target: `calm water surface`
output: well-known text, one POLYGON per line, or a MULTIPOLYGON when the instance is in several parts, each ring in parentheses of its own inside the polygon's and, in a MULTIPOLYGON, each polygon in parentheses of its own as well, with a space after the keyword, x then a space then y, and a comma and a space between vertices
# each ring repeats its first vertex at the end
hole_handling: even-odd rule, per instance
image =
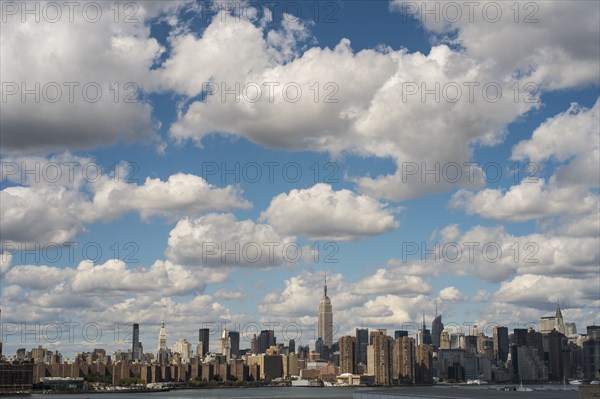
MULTIPOLYGON (((166 392, 144 393, 67 394, 55 395, 46 395, 38 394, 28 397, 34 399, 170 399, 218 399, 222 398, 235 399, 353 399, 353 392, 373 392, 374 388, 338 388, 334 387, 320 388, 288 387, 272 387, 268 388, 224 388, 210 389, 176 390, 166 392)), ((453 388, 447 385, 432 387, 408 387, 400 389, 381 389, 381 399, 386 399, 386 395, 395 392, 408 395, 425 395, 440 398, 495 399, 527 398, 532 399, 577 399, 579 396, 577 391, 563 391, 554 385, 550 391, 519 392, 491 390, 484 386, 463 386, 453 388)), ((3 399, 14 398, 18 397, 2 397, 3 399)), ((542 387, 530 386, 535 389, 542 387)))

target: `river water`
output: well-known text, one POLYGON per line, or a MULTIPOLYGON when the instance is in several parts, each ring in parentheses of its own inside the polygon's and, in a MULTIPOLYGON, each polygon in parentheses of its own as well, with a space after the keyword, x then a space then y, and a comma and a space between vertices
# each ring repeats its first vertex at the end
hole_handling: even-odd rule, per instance
MULTIPOLYGON (((113 393, 55 394, 49 395, 35 394, 29 397, 37 399, 45 398, 50 399, 187 399, 219 399, 223 398, 232 399, 352 399, 354 393, 378 392, 374 395, 365 395, 364 398, 395 399, 389 394, 396 393, 407 398, 413 398, 423 395, 439 398, 493 399, 516 398, 543 399, 575 399, 579 396, 576 390, 562 391, 559 386, 534 387, 534 389, 552 389, 529 392, 500 391, 491 386, 463 386, 457 387, 444 386, 426 387, 411 387, 388 389, 337 387, 316 388, 296 387, 237 388, 196 389, 190 390, 174 390, 166 392, 142 393, 113 393)), ((3 397, 4 399, 19 397, 9 397, 3 397)), ((360 395, 355 396, 360 399, 360 395)))

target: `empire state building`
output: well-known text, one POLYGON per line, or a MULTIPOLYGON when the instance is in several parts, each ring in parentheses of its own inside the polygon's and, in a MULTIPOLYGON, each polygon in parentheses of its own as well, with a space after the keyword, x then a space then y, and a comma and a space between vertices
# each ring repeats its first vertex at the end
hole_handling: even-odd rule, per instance
POLYGON ((324 294, 320 302, 319 308, 318 323, 318 338, 322 339, 324 346, 331 348, 333 343, 333 315, 331 302, 327 294, 327 289, 326 278, 325 276, 324 294))

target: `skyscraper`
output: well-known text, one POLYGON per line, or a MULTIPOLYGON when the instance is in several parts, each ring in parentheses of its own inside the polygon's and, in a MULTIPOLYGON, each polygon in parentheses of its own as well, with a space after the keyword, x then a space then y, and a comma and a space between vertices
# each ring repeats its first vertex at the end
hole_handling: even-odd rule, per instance
POLYGON ((276 344, 276 339, 274 335, 274 331, 272 330, 262 330, 259 335, 258 338, 258 353, 265 353, 267 349, 271 346, 275 346, 276 344))
POLYGON ((528 331, 527 329, 517 328, 518 329, 513 329, 513 338, 512 343, 518 346, 526 346, 527 344, 527 335, 528 331))
POLYGON ((548 333, 553 330, 557 331, 564 334, 566 333, 566 327, 564 322, 562 313, 559 302, 557 302, 556 312, 554 316, 548 316, 540 318, 540 332, 544 333, 548 333))
POLYGON ((240 354, 240 335, 239 331, 229 331, 229 336, 231 343, 231 354, 234 355, 239 356, 240 354))
POLYGON ((158 345, 157 356, 158 363, 161 364, 165 363, 169 361, 168 357, 167 338, 164 319, 161 322, 161 327, 159 333, 158 345))
POLYGON ((222 333, 220 340, 221 354, 225 356, 226 356, 226 360, 229 361, 231 356, 231 340, 229 336, 229 332, 227 330, 226 326, 225 326, 222 333))
POLYGON ((393 379, 397 379, 398 383, 411 384, 415 382, 415 340, 411 337, 404 336, 396 339, 393 346, 393 379))
POLYGON ((442 322, 442 316, 437 314, 437 301, 436 304, 436 316, 432 322, 431 337, 431 343, 436 349, 440 347, 440 345, 441 333, 444 328, 444 326, 442 322))
POLYGON ((583 368, 584 378, 590 380, 598 380, 600 373, 600 338, 595 338, 595 334, 593 338, 589 339, 583 343, 582 347, 583 359, 583 368))
POLYGON ((564 376, 564 364, 563 351, 567 345, 568 339, 564 334, 555 330, 548 334, 548 380, 562 381, 564 376))
POLYGON ((319 354, 319 358, 322 360, 324 360, 324 344, 322 338, 318 338, 315 342, 315 352, 319 354))
POLYGON ((394 339, 397 339, 403 337, 408 337, 408 331, 406 330, 396 330, 394 333, 394 339))
POLYGON ((506 327, 497 326, 493 328, 493 339, 494 355, 496 359, 506 363, 508 356, 509 345, 508 334, 508 328, 506 327))
POLYGON ((423 312, 423 317, 422 326, 417 335, 418 339, 418 344, 423 344, 430 345, 431 343, 431 334, 430 330, 426 329, 425 317, 424 310, 423 312))
POLYGON ((178 354, 181 361, 181 363, 185 364, 189 363, 190 357, 192 350, 192 345, 185 339, 178 339, 173 346, 172 351, 178 354))
POLYGON ((417 383, 431 384, 433 380, 433 376, 432 372, 433 364, 432 349, 431 345, 423 344, 419 344, 416 348, 416 366, 415 370, 417 383))
POLYGON ((593 339, 599 339, 600 337, 600 326, 597 326, 593 325, 591 326, 586 326, 586 331, 588 338, 593 339))
POLYGON ((351 336, 344 336, 339 339, 339 359, 340 373, 350 373, 354 374, 356 371, 355 363, 356 364, 355 358, 356 354, 356 338, 351 336))
POLYGON ((392 338, 378 331, 371 334, 372 341, 372 345, 368 346, 367 350, 368 358, 368 372, 375 376, 375 383, 379 385, 387 386, 391 385, 392 379, 392 338))
POLYGON ((318 338, 322 338, 325 347, 331 348, 333 343, 333 315, 331 302, 327 294, 327 287, 326 278, 325 276, 324 294, 320 302, 319 308, 318 321, 318 338))
POLYGON ((557 307, 555 317, 555 329, 559 332, 563 334, 565 334, 565 326, 561 309, 560 308, 560 304, 561 303, 557 302, 557 307))
POLYGON ((256 335, 257 334, 254 334, 252 339, 251 340, 251 353, 254 354, 258 354, 259 352, 259 348, 258 339, 256 335))
POLYGON ((140 348, 139 341, 139 324, 135 323, 133 324, 132 343, 132 361, 136 361, 140 360, 140 356, 139 349, 140 348))
POLYGON ((361 363, 365 366, 367 363, 367 349, 369 341, 368 329, 358 329, 357 327, 356 332, 357 354, 357 362, 361 363))
POLYGON ((199 338, 197 354, 198 355, 203 358, 208 353, 209 349, 209 336, 210 332, 208 328, 201 328, 203 329, 199 329, 199 338))

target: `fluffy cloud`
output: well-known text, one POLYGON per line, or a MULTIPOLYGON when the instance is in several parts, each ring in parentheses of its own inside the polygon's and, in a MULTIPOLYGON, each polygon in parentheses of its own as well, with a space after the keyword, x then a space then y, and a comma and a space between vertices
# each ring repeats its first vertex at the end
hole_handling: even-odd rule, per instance
POLYGON ((537 233, 519 236, 510 234, 502 227, 490 227, 476 226, 463 232, 454 224, 441 230, 439 235, 430 242, 421 242, 407 243, 403 248, 406 259, 393 259, 388 262, 388 268, 395 273, 403 274, 439 276, 447 274, 463 276, 473 276, 488 283, 499 283, 520 274, 537 274, 561 277, 579 276, 583 278, 597 278, 597 266, 600 261, 600 239, 596 236, 571 236, 553 232, 542 234, 537 233))
POLYGON ((441 301, 455 302, 464 301, 469 298, 454 286, 450 286, 445 288, 440 291, 438 296, 441 301))
POLYGON ((600 53, 597 44, 597 38, 600 34, 600 7, 598 3, 593 4, 564 1, 517 3, 486 1, 475 3, 458 2, 447 5, 443 3, 428 4, 420 2, 409 2, 401 0, 394 0, 391 8, 417 18, 426 29, 438 36, 438 39, 462 46, 468 54, 485 63, 494 64, 500 77, 518 74, 527 76, 528 81, 535 82, 540 86, 552 89, 561 89, 599 82, 597 63, 600 53), (572 29, 566 21, 577 21, 578 29, 572 29), (435 8, 435 12, 425 12, 435 8))
MULTIPOLYGON (((542 168, 541 162, 552 160, 560 164, 547 182, 538 176, 526 177, 518 184, 505 191, 501 189, 486 189, 475 193, 465 190, 461 190, 454 194, 450 202, 452 206, 465 209, 469 214, 477 214, 498 220, 521 221, 552 217, 561 217, 564 224, 574 224, 573 218, 582 219, 580 227, 587 231, 596 230, 586 226, 593 218, 587 217, 597 214, 599 198, 593 189, 597 189, 600 179, 600 130, 598 123, 600 116, 600 99, 591 109, 582 108, 574 104, 566 111, 548 119, 534 130, 531 139, 519 142, 513 149, 512 158, 516 160, 528 160, 537 164, 533 169, 538 173, 542 168)), ((567 231, 577 229, 566 227, 567 231)))
MULTIPOLYGON (((68 7, 60 5, 63 16, 53 23, 44 17, 37 21, 30 15, 22 23, 20 10, 14 15, 8 15, 0 41, 3 51, 1 66, 3 73, 3 90, 8 100, 3 102, 1 114, 2 140, 2 151, 23 151, 60 150, 66 148, 87 148, 110 145, 120 141, 130 142, 134 140, 154 141, 159 123, 152 118, 152 107, 141 94, 151 67, 164 50, 155 39, 150 37, 150 30, 145 24, 166 9, 177 8, 167 2, 156 2, 149 6, 145 3, 135 4, 134 9, 118 2, 119 15, 115 14, 115 5, 102 2, 96 4, 100 9, 75 6, 71 22, 68 7), (37 87, 39 103, 30 94, 22 100, 23 84, 29 90, 37 87), (9 90, 19 90, 15 95, 8 95, 9 90), (96 22, 96 10, 100 17, 96 22)), ((40 10, 46 8, 47 2, 36 3, 40 10)), ((48 12, 53 12, 51 5, 48 12)))
POLYGON ((540 178, 535 181, 524 181, 520 184, 513 186, 507 191, 500 189, 486 189, 475 193, 465 190, 460 190, 452 196, 450 203, 453 207, 465 209, 469 214, 478 214, 488 218, 507 221, 523 221, 555 216, 578 215, 586 215, 598 208, 599 202, 598 196, 580 187, 558 187, 549 185, 540 178), (578 201, 572 201, 578 197, 578 201))
POLYGON ((525 274, 516 277, 509 281, 502 283, 500 288, 495 295, 495 299, 502 302, 533 307, 543 307, 550 303, 555 303, 558 297, 567 302, 570 307, 596 307, 600 306, 600 301, 598 298, 598 287, 594 282, 586 279, 538 275, 530 274, 525 274))
POLYGON ((121 182, 115 184, 107 182, 95 191, 93 202, 100 215, 110 214, 110 209, 115 209, 121 214, 131 211, 139 212, 142 218, 146 219, 152 216, 160 216, 172 219, 188 215, 194 215, 213 210, 226 210, 238 208, 248 208, 252 205, 242 198, 240 190, 233 186, 221 188, 210 185, 201 177, 189 174, 178 173, 170 176, 166 181, 148 178, 142 185, 134 185, 121 182))
POLYGON ((140 267, 134 268, 128 267, 122 260, 110 259, 104 263, 95 265, 90 260, 84 260, 75 268, 40 265, 16 265, 3 275, 3 280, 8 283, 36 290, 45 290, 50 293, 59 286, 69 291, 73 294, 88 296, 92 294, 100 294, 111 293, 116 295, 145 293, 152 292, 161 295, 179 295, 203 291, 207 284, 219 283, 224 281, 228 275, 227 270, 216 271, 200 267, 189 268, 166 261, 158 260, 149 268, 140 267))
POLYGON ((399 226, 392 213, 382 204, 367 196, 354 194, 351 190, 334 191, 330 185, 321 183, 308 189, 292 190, 289 194, 283 193, 273 198, 269 206, 260 216, 260 221, 266 221, 282 233, 303 236, 316 240, 351 240, 383 233, 399 226))
POLYGON ((353 52, 347 39, 342 39, 334 49, 313 47, 283 63, 273 56, 274 49, 262 33, 262 28, 247 21, 215 18, 199 39, 190 33, 174 37, 172 54, 157 72, 170 88, 190 97, 205 94, 207 99, 182 107, 178 121, 170 127, 170 135, 177 140, 192 140, 201 145, 203 138, 216 132, 241 136, 264 146, 297 150, 327 151, 335 155, 346 152, 394 159, 398 172, 388 176, 356 177, 356 182, 362 191, 372 196, 400 200, 456 187, 481 186, 483 177, 481 170, 467 168, 473 145, 494 145, 504 139, 506 124, 538 105, 514 100, 508 94, 494 102, 483 94, 482 87, 490 82, 505 93, 511 92, 511 82, 501 79, 488 64, 480 64, 462 52, 457 52, 444 45, 433 47, 429 54, 411 53, 386 48, 353 52), (422 179, 421 175, 405 180, 403 169, 405 163, 423 164, 425 170, 439 166, 441 174, 448 164, 457 165, 459 178, 450 177, 422 179), (423 97, 424 89, 436 89, 440 98, 423 97), (469 96, 468 82, 478 83, 473 96, 469 96), (238 61, 252 51, 251 63, 238 61), (223 87, 236 90, 238 94, 224 94, 223 87), (191 81, 188 74, 191 70, 196 71, 191 81), (295 98, 299 86, 303 95, 295 98), (202 85, 212 81, 210 89, 202 85), (370 70, 368 75, 359 71, 370 70), (270 82, 277 86, 264 86, 270 82))
POLYGON ((210 296, 200 294, 178 300, 169 297, 138 294, 118 295, 96 295, 90 296, 72 293, 62 284, 46 292, 32 291, 25 290, 16 285, 7 286, 3 291, 3 322, 8 331, 16 331, 15 335, 5 334, 4 345, 7 352, 10 347, 35 346, 41 344, 45 347, 53 348, 70 357, 76 351, 89 351, 96 347, 103 347, 109 350, 117 349, 126 350, 130 347, 131 323, 139 323, 145 352, 155 351, 154 343, 158 334, 160 320, 165 320, 168 334, 168 346, 172 345, 176 339, 185 337, 191 342, 196 342, 199 328, 207 326, 216 334, 222 324, 241 317, 232 315, 229 309, 210 296), (37 332, 37 334, 21 335, 21 328, 37 332))
POLYGON ((354 290, 359 294, 392 294, 400 296, 412 296, 422 294, 428 294, 431 290, 431 286, 420 277, 416 276, 407 275, 399 269, 391 270, 382 268, 378 270, 370 276, 356 283, 354 290))
POLYGON ((280 266, 285 264, 292 265, 299 261, 302 255, 302 248, 295 243, 294 238, 281 235, 271 226, 267 224, 258 224, 250 220, 237 221, 233 214, 209 214, 196 219, 188 218, 180 220, 170 233, 166 253, 167 258, 176 263, 190 265, 205 265, 209 267, 241 266, 256 267, 267 267, 280 266))
POLYGON ((89 214, 89 204, 85 200, 85 196, 81 193, 68 190, 64 187, 56 188, 10 187, 0 190, 0 213, 3 225, 2 241, 10 241, 22 243, 27 242, 49 242, 64 243, 83 233, 84 229, 83 224, 89 214))
POLYGON ((7 187, 0 191, 0 212, 3 224, 2 242, 47 242, 64 243, 82 234, 86 223, 112 220, 131 212, 139 212, 142 219, 157 216, 173 219, 184 216, 193 216, 209 211, 248 208, 252 205, 242 198, 242 191, 234 186, 219 188, 208 184, 203 178, 193 175, 180 173, 172 175, 165 181, 149 178, 142 184, 129 183, 122 177, 128 175, 125 164, 120 165, 117 173, 100 175, 89 179, 84 171, 87 165, 98 166, 90 159, 62 155, 45 159, 37 157, 7 159, 6 164, 16 165, 16 169, 4 178, 21 185, 7 187), (47 165, 61 164, 61 174, 49 175, 51 169, 47 165), (37 164, 37 172, 24 176, 22 170, 34 170, 37 164), (66 161, 78 163, 70 170, 65 166, 66 161))
POLYGON ((43 265, 39 266, 25 265, 19 265, 14 267, 3 276, 3 280, 11 284, 15 284, 24 288, 30 288, 40 290, 51 288, 67 279, 74 274, 73 270, 47 266, 43 265))
POLYGON ((149 268, 127 268, 124 262, 117 260, 109 260, 101 265, 94 265, 88 261, 82 261, 77 268, 76 273, 70 284, 73 291, 80 293, 99 293, 112 292, 116 293, 139 292, 153 292, 163 295, 183 295, 192 292, 202 292, 207 284, 221 282, 225 280, 228 274, 224 271, 214 272, 206 268, 197 267, 189 268, 166 261, 157 261, 149 268))
POLYGON ((555 173, 555 180, 562 185, 580 185, 587 187, 598 188, 600 180, 600 171, 598 167, 600 163, 600 128, 598 124, 600 117, 600 99, 598 99, 593 107, 588 109, 574 104, 566 111, 548 119, 533 132, 531 139, 519 142, 513 149, 512 158, 518 160, 528 159, 533 162, 540 162, 552 160, 560 164, 555 173))
POLYGON ((597 220, 600 220, 600 210, 598 209, 594 212, 590 212, 589 214, 578 217, 565 218, 561 220, 556 229, 559 234, 563 234, 572 237, 596 237, 600 236, 600 225, 597 220))

